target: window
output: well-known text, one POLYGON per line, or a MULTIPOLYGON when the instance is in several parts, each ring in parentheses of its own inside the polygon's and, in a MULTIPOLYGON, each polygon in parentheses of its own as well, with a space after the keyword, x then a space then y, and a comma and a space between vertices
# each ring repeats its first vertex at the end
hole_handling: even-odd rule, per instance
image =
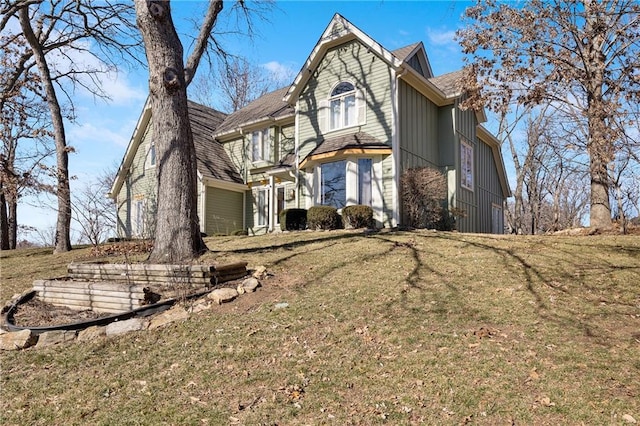
POLYGON ((277 205, 276 218, 276 223, 280 223, 279 222, 280 211, 284 210, 285 204, 285 187, 278 187, 276 190, 277 205))
POLYGON ((144 236, 145 229, 146 215, 146 204, 144 198, 140 198, 142 197, 137 195, 133 202, 133 212, 132 217, 133 221, 132 226, 132 236, 140 237, 144 236))
POLYGON ((461 165, 460 170, 461 182, 461 186, 472 191, 474 186, 473 177, 473 147, 469 144, 461 140, 460 147, 460 161, 461 165))
POLYGON ((325 205, 332 206, 338 209, 345 207, 346 203, 346 160, 333 162, 322 164, 320 167, 320 204, 325 205))
POLYGON ((269 161, 270 157, 270 144, 269 129, 264 129, 262 130, 253 132, 251 136, 252 150, 252 162, 263 161, 269 161))
POLYGON ((334 89, 329 100, 330 114, 330 130, 334 130, 355 125, 357 124, 356 94, 355 87, 350 82, 340 82, 334 89))
POLYGON ((268 225, 268 214, 267 193, 267 189, 261 189, 257 191, 256 198, 256 203, 258 218, 258 226, 264 226, 268 225))
POLYGON ((365 205, 371 205, 372 197, 372 172, 371 174, 372 166, 372 159, 362 158, 358 160, 358 204, 365 205))
POLYGON ((156 166, 156 148, 154 143, 152 142, 148 147, 147 151, 146 168, 151 168, 156 166))

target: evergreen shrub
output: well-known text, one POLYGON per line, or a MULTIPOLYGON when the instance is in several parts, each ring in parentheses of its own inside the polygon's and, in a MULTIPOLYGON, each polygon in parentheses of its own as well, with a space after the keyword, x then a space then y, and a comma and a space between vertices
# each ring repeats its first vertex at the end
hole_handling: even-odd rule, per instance
POLYGON ((342 217, 346 228, 347 226, 355 229, 360 228, 374 228, 373 211, 372 207, 365 205, 351 205, 343 208, 342 211, 342 217))
POLYGON ((280 227, 282 231, 304 230, 307 226, 307 210, 298 208, 292 208, 288 209, 284 209, 280 212, 279 217, 280 227))
POLYGON ((340 229, 342 220, 340 216, 337 212, 336 208, 329 206, 312 206, 307 213, 307 225, 310 230, 327 230, 340 229))

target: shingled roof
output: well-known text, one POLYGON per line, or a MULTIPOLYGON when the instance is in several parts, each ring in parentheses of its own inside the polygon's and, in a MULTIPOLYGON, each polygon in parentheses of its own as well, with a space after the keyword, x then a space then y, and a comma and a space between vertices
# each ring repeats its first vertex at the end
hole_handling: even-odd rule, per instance
POLYGON ((219 135, 236 130, 239 126, 250 122, 257 121, 261 119, 276 118, 293 114, 295 109, 282 100, 289 88, 288 86, 263 95, 243 108, 227 116, 220 126, 216 130, 215 134, 219 135))
POLYGON ((417 42, 412 44, 392 51, 391 53, 397 58, 402 61, 406 61, 408 58, 409 60, 408 56, 420 43, 421 42, 417 42))
POLYGON ((339 136, 325 140, 312 151, 308 156, 327 153, 350 148, 390 148, 390 146, 380 141, 374 137, 364 132, 358 132, 356 133, 339 136))
POLYGON ((447 98, 455 97, 460 95, 461 89, 461 82, 463 75, 463 70, 459 70, 428 79, 438 88, 445 94, 447 98))
POLYGON ((188 100, 188 105, 189 115, 197 159, 197 170, 205 177, 221 180, 227 182, 243 184, 242 178, 231 162, 221 143, 213 140, 212 136, 216 129, 223 121, 226 117, 226 114, 200 104, 188 100))

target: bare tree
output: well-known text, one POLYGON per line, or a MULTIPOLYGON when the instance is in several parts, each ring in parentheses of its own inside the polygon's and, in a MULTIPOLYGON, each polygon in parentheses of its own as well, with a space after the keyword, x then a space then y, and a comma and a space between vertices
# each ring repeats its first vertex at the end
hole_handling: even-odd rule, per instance
MULTIPOLYGON (((52 123, 56 153, 56 177, 55 192, 58 199, 55 252, 71 250, 70 228, 71 216, 71 199, 68 168, 68 153, 73 150, 67 143, 65 131, 65 121, 73 118, 73 90, 80 86, 92 92, 95 96, 108 97, 101 89, 98 75, 113 68, 114 61, 134 52, 138 44, 132 18, 133 6, 128 3, 109 2, 101 3, 67 0, 4 1, 0 7, 1 16, 0 29, 4 30, 10 19, 18 19, 22 33, 11 35, 10 39, 23 39, 28 46, 8 74, 6 87, 11 90, 26 73, 36 70, 41 86, 40 95, 47 103, 52 123), (96 60, 97 66, 83 64, 78 68, 73 55, 84 55, 96 60), (64 114, 62 104, 64 98, 71 107, 70 114, 64 114)), ((4 108, 5 98, 1 97, 0 102, 4 108)), ((2 49, 9 45, 4 42, 2 49)))
POLYGON ((49 143, 52 135, 49 129, 47 107, 38 93, 39 87, 39 76, 33 72, 25 73, 15 82, 10 80, 12 67, 24 51, 24 45, 18 39, 8 43, 10 37, 0 36, 0 43, 4 47, 0 51, 0 88, 3 107, 0 114, 0 137, 2 144, 0 155, 0 219, 1 249, 15 249, 17 242, 18 218, 18 199, 29 192, 39 192, 42 188, 40 176, 42 161, 52 154, 53 150, 49 143))
POLYGON ((110 236, 115 234, 117 219, 116 205, 114 200, 106 196, 113 183, 118 168, 116 167, 102 173, 100 176, 85 184, 81 190, 72 198, 72 210, 74 214, 74 219, 80 227, 80 237, 89 241, 90 244, 97 246, 110 236))
MULTIPOLYGON (((215 49, 219 47, 218 41, 212 37, 212 32, 223 6, 222 0, 210 0, 191 53, 184 64, 183 59, 183 46, 175 30, 169 1, 135 0, 137 21, 144 43, 149 70, 149 85, 154 137, 158 161, 158 194, 155 241, 150 261, 167 263, 190 260, 207 249, 201 237, 197 212, 196 173, 195 151, 187 110, 187 87, 194 77, 200 61, 210 45, 215 49)), ((238 10, 247 17, 250 12, 246 2, 237 2, 238 10)))
POLYGON ((627 143, 617 123, 628 114, 629 109, 640 101, 640 82, 636 73, 640 66, 640 4, 632 0, 617 0, 602 2, 594 0, 545 2, 537 0, 514 4, 492 1, 479 1, 465 12, 469 26, 457 33, 467 57, 465 86, 471 94, 463 107, 478 108, 485 105, 497 112, 507 112, 513 99, 520 105, 537 105, 544 102, 553 103, 556 109, 583 122, 587 137, 576 147, 588 158, 590 182, 590 221, 592 227, 611 227, 611 210, 609 196, 611 181, 608 168, 615 156, 627 143))

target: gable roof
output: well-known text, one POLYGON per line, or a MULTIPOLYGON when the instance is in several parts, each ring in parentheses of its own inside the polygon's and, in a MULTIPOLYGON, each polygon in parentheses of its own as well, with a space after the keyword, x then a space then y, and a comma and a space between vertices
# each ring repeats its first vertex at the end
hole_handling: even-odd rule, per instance
MULTIPOLYGON (((197 161, 197 170, 202 176, 227 182, 244 184, 242 178, 236 170, 222 145, 212 140, 212 134, 216 128, 225 118, 226 114, 192 101, 188 101, 189 116, 197 161)), ((147 128, 151 123, 151 106, 148 98, 144 107, 119 168, 118 172, 108 195, 113 198, 119 193, 129 169, 142 142, 147 128)))
POLYGON ((293 105, 309 79, 329 49, 352 40, 357 40, 388 64, 400 76, 409 84, 417 88, 438 106, 448 105, 454 102, 455 97, 450 97, 431 81, 411 66, 407 61, 422 50, 422 57, 428 69, 428 76, 432 75, 429 62, 421 42, 398 49, 393 52, 389 51, 341 15, 336 13, 318 41, 308 58, 284 96, 284 102, 293 105))
POLYGON ((227 116, 224 113, 194 102, 188 100, 188 108, 194 144, 196 152, 197 168, 198 172, 204 177, 210 178, 232 183, 244 184, 243 179, 233 165, 222 145, 218 141, 213 140, 212 135, 227 116))
POLYGON ((289 87, 285 87, 268 93, 258 98, 239 110, 227 116, 224 120, 217 128, 214 134, 214 138, 241 131, 241 126, 249 126, 263 122, 272 121, 276 119, 294 115, 294 109, 290 105, 283 101, 284 95, 289 87))

